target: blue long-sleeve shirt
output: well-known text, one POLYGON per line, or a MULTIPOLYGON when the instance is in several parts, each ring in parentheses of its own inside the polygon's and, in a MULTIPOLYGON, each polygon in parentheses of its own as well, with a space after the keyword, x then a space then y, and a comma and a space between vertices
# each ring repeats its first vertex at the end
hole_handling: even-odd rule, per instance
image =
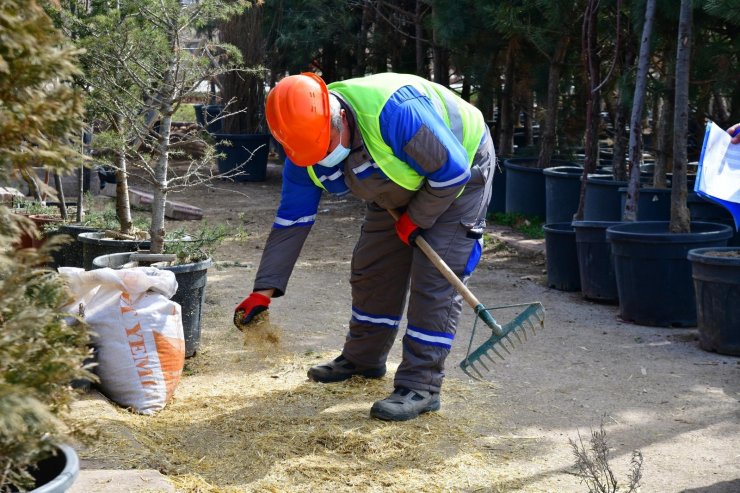
MULTIPOLYGON (((386 208, 406 208, 412 220, 422 228, 429 228, 457 197, 471 176, 468 156, 460 141, 455 137, 429 99, 411 85, 400 88, 386 102, 379 116, 382 137, 395 156, 425 178, 419 191, 409 191, 391 181, 377 165, 365 148, 350 106, 338 95, 347 112, 352 132, 350 156, 341 163, 333 167, 314 166, 313 170, 325 189, 338 197, 351 192, 358 197, 386 208)), ((305 167, 297 166, 287 158, 284 164, 281 197, 272 230, 267 242, 255 281, 254 290, 275 289, 274 297, 282 295, 306 237, 315 221, 321 196, 323 190, 314 183, 305 167)))

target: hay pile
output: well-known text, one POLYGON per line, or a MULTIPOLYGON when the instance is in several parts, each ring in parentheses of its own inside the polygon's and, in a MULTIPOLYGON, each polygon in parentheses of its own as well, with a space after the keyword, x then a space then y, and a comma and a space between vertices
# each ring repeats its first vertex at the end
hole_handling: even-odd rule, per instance
POLYGON ((483 422, 495 429, 494 417, 483 420, 469 413, 486 413, 495 399, 493 389, 448 379, 443 392, 443 410, 406 423, 388 423, 368 418, 373 401, 386 397, 392 389, 392 377, 376 380, 353 379, 342 384, 322 385, 306 381, 306 369, 337 354, 295 353, 282 349, 280 329, 265 319, 239 343, 240 335, 230 328, 204 331, 203 347, 196 357, 186 362, 186 371, 173 402, 155 417, 138 416, 98 400, 98 405, 80 407, 75 415, 79 421, 100 430, 100 439, 80 455, 108 468, 154 468, 168 476, 180 491, 195 492, 266 491, 270 492, 409 491, 500 491, 494 484, 516 484, 516 479, 502 478, 494 465, 506 459, 495 455, 495 444, 470 427, 483 422))

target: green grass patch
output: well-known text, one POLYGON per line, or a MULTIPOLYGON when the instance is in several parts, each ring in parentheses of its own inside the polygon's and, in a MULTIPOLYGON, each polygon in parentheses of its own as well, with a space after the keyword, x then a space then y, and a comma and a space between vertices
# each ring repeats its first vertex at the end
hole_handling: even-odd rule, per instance
POLYGON ((511 227, 514 231, 518 232, 531 239, 544 239, 544 232, 542 228, 543 224, 543 220, 535 216, 526 216, 521 214, 496 212, 489 216, 489 220, 495 224, 511 227))

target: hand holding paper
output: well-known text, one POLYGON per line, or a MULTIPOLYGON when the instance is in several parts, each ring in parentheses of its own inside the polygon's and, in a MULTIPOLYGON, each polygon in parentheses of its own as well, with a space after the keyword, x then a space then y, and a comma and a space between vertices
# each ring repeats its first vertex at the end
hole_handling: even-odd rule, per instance
POLYGON ((727 208, 733 216, 737 230, 740 229, 740 143, 733 143, 736 141, 740 142, 740 124, 736 125, 725 131, 712 122, 708 122, 707 128, 698 168, 696 183, 694 189, 698 194, 715 202, 727 208))
POLYGON ((738 123, 729 128, 728 127, 727 133, 731 135, 731 137, 733 137, 731 141, 732 144, 740 144, 740 123, 738 123))

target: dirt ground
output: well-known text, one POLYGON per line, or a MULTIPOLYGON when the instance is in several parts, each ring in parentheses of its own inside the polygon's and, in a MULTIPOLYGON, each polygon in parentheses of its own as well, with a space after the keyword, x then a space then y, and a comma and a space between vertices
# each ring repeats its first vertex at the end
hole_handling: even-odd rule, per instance
POLYGON ((472 381, 457 366, 465 355, 475 318, 468 309, 464 314, 448 364, 441 411, 406 423, 386 423, 368 418, 371 404, 392 391, 392 374, 400 359, 400 339, 391 351, 389 373, 383 380, 320 385, 306 381, 307 367, 339 354, 350 317, 349 265, 363 214, 363 204, 352 198, 323 198, 320 213, 284 297, 272 302, 268 319, 245 337, 231 326, 233 308, 249 292, 279 198, 281 166, 270 163, 265 183, 219 183, 171 197, 203 208, 209 223, 227 222, 248 232, 247 239, 221 246, 209 275, 201 350, 189 360, 174 401, 156 417, 139 417, 89 396, 87 405, 77 408, 78 418, 101 430, 101 440, 81 452, 83 468, 158 469, 181 491, 368 491, 588 492, 575 473, 573 451, 568 440, 585 439, 603 422, 616 478, 624 489, 633 449, 644 455, 642 492, 740 492, 740 359, 706 352, 698 347, 697 330, 653 328, 620 322, 617 307, 588 302, 578 294, 547 289, 544 260, 491 243, 468 286, 488 306, 539 300, 547 310, 546 328, 491 369, 487 382, 472 381))

